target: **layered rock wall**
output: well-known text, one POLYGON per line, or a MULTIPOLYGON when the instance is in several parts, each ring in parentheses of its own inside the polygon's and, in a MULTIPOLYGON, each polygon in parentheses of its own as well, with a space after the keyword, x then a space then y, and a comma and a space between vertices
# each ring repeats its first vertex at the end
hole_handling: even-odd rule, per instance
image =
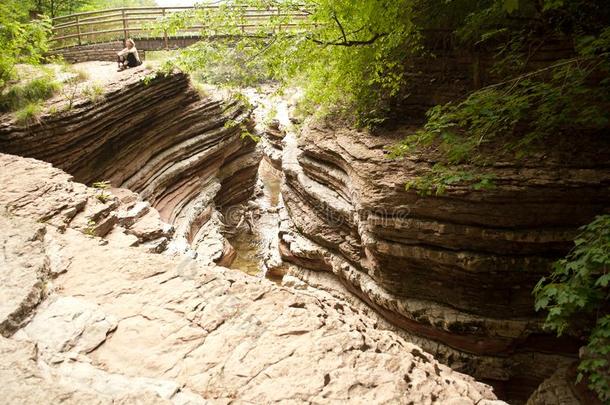
MULTIPOLYGON (((201 227, 212 217, 215 206, 237 204, 248 199, 256 184, 256 172, 260 157, 255 151, 255 142, 242 138, 243 128, 249 126, 249 110, 238 102, 201 96, 190 85, 188 77, 181 73, 161 75, 140 68, 120 74, 106 85, 103 99, 94 101, 82 96, 74 100, 71 107, 60 97, 54 100, 37 122, 21 125, 6 115, 0 122, 0 151, 47 161, 73 175, 78 181, 88 184, 108 180, 112 186, 126 188, 138 193, 159 211, 163 220, 175 226, 177 238, 186 244, 194 242, 201 227)), ((219 260, 226 251, 226 246, 217 247, 219 260)), ((109 70, 114 69, 113 65, 103 65, 109 70)))
POLYGON ((570 160, 560 151, 539 154, 520 162, 498 161, 487 170, 495 177, 496 188, 477 191, 466 185, 449 187, 443 195, 421 196, 414 190, 405 190, 405 183, 429 171, 434 162, 423 154, 401 160, 389 160, 385 149, 402 137, 403 132, 374 136, 319 124, 305 129, 297 141, 293 138, 287 141, 283 157, 284 182, 282 194, 289 215, 282 226, 280 248, 285 261, 298 265, 290 271, 303 279, 316 280, 315 273, 303 269, 334 273, 346 287, 395 324, 414 335, 414 339, 455 367, 482 378, 506 382, 508 397, 526 398, 541 381, 551 375, 559 364, 568 364, 577 356, 578 342, 568 339, 558 340, 542 331, 540 315, 535 313, 531 291, 536 282, 549 271, 549 264, 569 250, 578 227, 589 222, 597 213, 608 212, 610 197, 610 147, 601 141, 582 153, 572 152, 570 160))

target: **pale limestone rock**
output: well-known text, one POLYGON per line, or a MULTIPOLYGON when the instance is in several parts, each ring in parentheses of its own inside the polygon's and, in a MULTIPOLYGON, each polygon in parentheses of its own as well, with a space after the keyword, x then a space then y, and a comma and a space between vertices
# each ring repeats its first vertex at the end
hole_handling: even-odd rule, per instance
POLYGON ((44 254, 43 238, 46 230, 43 225, 37 224, 27 227, 19 226, 17 218, 7 219, 0 209, 0 269, 0 334, 6 337, 11 336, 29 317, 33 309, 39 304, 46 294, 45 280, 49 271, 48 263, 44 254))
POLYGON ((55 363, 62 361, 71 354, 85 354, 91 352, 104 342, 108 334, 116 328, 116 320, 102 312, 95 304, 72 297, 60 297, 55 300, 51 299, 42 307, 38 308, 36 317, 19 333, 18 338, 27 340, 30 336, 34 336, 41 354, 48 362, 55 363))
MULTIPOLYGON (((118 248, 69 227, 62 232, 21 218, 0 216, 0 237, 22 248, 30 263, 46 263, 47 246, 53 246, 53 254, 63 259, 63 273, 41 276, 50 287, 47 302, 27 310, 29 323, 7 343, 33 348, 35 343, 41 351, 36 363, 27 356, 0 356, 0 370, 18 367, 28 368, 38 376, 36 387, 51 387, 48 404, 61 402, 52 392, 70 392, 67 402, 81 400, 88 403, 132 403, 137 402, 186 404, 242 402, 266 403, 277 401, 284 403, 363 403, 367 402, 430 403, 459 398, 473 402, 496 399, 490 388, 440 364, 429 355, 391 331, 378 329, 376 320, 346 302, 316 289, 298 290, 278 286, 269 281, 212 265, 204 266, 196 261, 149 254, 138 248, 118 248)), ((8 402, 40 402, 39 390, 28 386, 30 379, 7 379, 8 402), (24 400, 23 392, 30 392, 32 400, 24 400)), ((22 266, 22 274, 37 273, 36 266, 22 266)))
POLYGON ((112 405, 112 399, 62 386, 56 381, 49 380, 40 369, 36 362, 37 358, 36 346, 30 343, 17 341, 0 336, 0 378, 2 384, 0 389, 3 403, 14 405, 67 404, 97 404, 112 405))

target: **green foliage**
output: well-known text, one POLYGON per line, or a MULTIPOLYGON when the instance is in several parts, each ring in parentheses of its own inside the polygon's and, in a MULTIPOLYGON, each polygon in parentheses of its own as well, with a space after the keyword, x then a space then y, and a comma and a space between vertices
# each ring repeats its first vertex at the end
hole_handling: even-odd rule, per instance
POLYGON ((50 20, 44 19, 29 21, 27 3, 15 0, 3 0, 0 4, 0 92, 4 89, 10 81, 15 79, 16 74, 15 65, 19 63, 38 64, 48 49, 47 39, 50 31, 50 20))
POLYGON ((94 84, 88 86, 83 90, 83 94, 90 100, 94 103, 96 103, 100 101, 104 98, 104 90, 103 86, 98 83, 92 83, 94 84))
POLYGON ((156 6, 156 0, 26 0, 25 2, 31 11, 37 14, 43 14, 52 18, 77 12, 101 10, 112 8, 130 7, 151 6, 156 6))
POLYGON ((42 110, 42 106, 38 103, 32 102, 26 105, 15 112, 15 117, 18 123, 24 125, 28 125, 37 121, 40 114, 42 110))
POLYGON ((0 110, 5 112, 18 110, 23 108, 28 104, 41 102, 51 97, 58 92, 61 86, 54 78, 53 75, 47 72, 41 77, 35 78, 31 80, 11 86, 0 94, 0 110))
MULTIPOLYGON (((496 62, 493 71, 496 75, 506 77, 506 81, 486 87, 472 93, 462 101, 434 107, 428 112, 426 125, 409 135, 392 149, 392 156, 399 157, 425 148, 436 151, 442 164, 449 165, 468 164, 482 166, 489 164, 501 154, 521 158, 550 138, 576 133, 601 133, 610 127, 610 28, 599 24, 598 19, 610 15, 610 6, 601 2, 591 2, 585 5, 578 1, 548 1, 540 2, 503 0, 484 2, 488 6, 480 8, 464 17, 464 23, 458 30, 459 38, 465 43, 478 44, 492 42, 497 44, 496 62), (578 54, 572 59, 561 60, 550 66, 531 72, 525 71, 532 53, 545 42, 544 31, 551 37, 571 35, 576 41, 578 54), (589 7, 599 13, 585 12, 589 7), (575 8, 575 2, 582 6, 575 8)), ((433 172, 414 182, 438 190, 444 190, 444 177, 433 172)))
POLYGON ((100 190, 106 190, 110 188, 111 186, 110 182, 108 181, 101 181, 97 182, 94 182, 92 185, 93 188, 100 190))
POLYGON ((489 174, 482 174, 461 170, 456 170, 445 166, 441 164, 435 164, 428 175, 418 177, 408 182, 405 186, 406 190, 413 189, 417 190, 420 195, 424 196, 437 195, 443 195, 448 187, 458 185, 467 185, 476 190, 490 189, 495 187, 494 180, 494 176, 489 174))
POLYGON ((79 12, 88 11, 94 11, 114 8, 137 7, 151 7, 157 6, 156 0, 80 0, 81 5, 75 10, 79 12))
POLYGON ((560 335, 568 331, 585 335, 590 334, 579 368, 579 380, 587 376, 590 388, 596 392, 602 401, 610 400, 610 316, 608 312, 610 305, 610 215, 598 216, 591 224, 581 228, 581 234, 576 238, 574 249, 563 259, 554 264, 552 274, 540 280, 534 290, 536 301, 536 309, 549 311, 544 326, 560 335))
POLYGON ((478 152, 483 145, 490 142, 502 146, 502 150, 522 156, 531 144, 561 132, 593 131, 605 129, 610 121, 608 106, 610 99, 610 90, 607 85, 592 87, 586 84, 592 72, 606 62, 598 57, 590 60, 578 59, 558 63, 555 67, 538 73, 547 75, 547 79, 540 79, 534 75, 518 78, 499 85, 495 85, 475 92, 462 102, 457 104, 449 103, 443 106, 436 106, 428 112, 428 120, 424 127, 404 140, 396 149, 396 154, 413 150, 419 146, 428 146, 436 142, 450 164, 479 161, 478 152), (519 136, 515 141, 514 133, 519 136))
POLYGON ((212 41, 200 44, 184 52, 177 62, 179 67, 190 72, 200 70, 204 79, 217 83, 231 85, 250 85, 269 79, 277 80, 286 85, 297 85, 304 88, 302 110, 312 113, 334 113, 349 117, 356 117, 359 124, 366 125, 383 121, 389 110, 391 101, 405 83, 403 59, 419 51, 419 34, 412 20, 414 0, 388 1, 369 0, 356 2, 346 0, 336 1, 287 1, 233 0, 225 3, 217 10, 203 9, 168 17, 158 28, 170 33, 195 22, 205 22, 204 35, 222 35, 231 39, 224 41, 212 41), (255 32, 242 33, 241 26, 245 21, 244 10, 243 6, 280 9, 276 16, 269 17, 255 32), (295 10, 308 10, 308 20, 295 20, 286 15, 295 10), (292 24, 292 30, 285 30, 286 24, 292 24))

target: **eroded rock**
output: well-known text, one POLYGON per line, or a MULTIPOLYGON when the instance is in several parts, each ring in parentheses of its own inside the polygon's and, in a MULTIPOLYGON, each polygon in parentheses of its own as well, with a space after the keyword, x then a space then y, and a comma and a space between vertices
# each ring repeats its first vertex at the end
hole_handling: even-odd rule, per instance
MULTIPOLYGON (((438 363, 432 356, 390 331, 379 329, 373 319, 348 303, 319 290, 307 288, 298 291, 235 271, 196 262, 147 253, 141 248, 116 247, 68 226, 60 232, 56 227, 36 223, 23 215, 7 218, 3 204, 0 219, 0 238, 21 245, 16 235, 40 235, 35 249, 25 248, 34 262, 44 262, 48 252, 46 246, 54 245, 54 255, 64 258, 64 271, 49 283, 47 300, 31 313, 29 323, 10 339, 0 339, 0 350, 11 355, 0 355, 0 370, 5 375, 3 393, 8 402, 41 403, 42 392, 47 392, 45 403, 71 402, 104 403, 131 403, 137 399, 152 403, 202 403, 206 400, 219 403, 235 401, 262 403, 277 401, 285 403, 324 402, 463 403, 474 404, 496 399, 489 387, 438 363)), ((38 165, 33 160, 21 159, 24 165, 38 165)), ((37 268, 24 266, 35 274, 37 268)))
POLYGON ((420 155, 398 160, 387 159, 386 149, 403 137, 406 129, 372 136, 343 128, 310 124, 297 138, 292 135, 285 139, 282 161, 285 179, 281 192, 289 215, 284 215, 280 232, 280 250, 285 261, 294 265, 288 273, 306 280, 317 279, 312 271, 332 272, 347 289, 448 364, 482 378, 507 382, 516 377, 520 383, 506 386, 517 391, 508 394, 524 399, 560 365, 567 365, 576 357, 578 341, 556 338, 542 331, 540 315, 535 313, 531 292, 536 282, 547 273, 549 264, 568 250, 579 227, 607 208, 610 197, 610 171, 605 163, 610 155, 610 146, 597 138, 595 145, 566 159, 567 150, 555 145, 542 156, 533 156, 521 162, 500 161, 486 169, 495 177, 496 188, 478 192, 466 185, 450 185, 443 196, 422 196, 404 187, 408 181, 428 172, 435 162, 433 156, 420 155))

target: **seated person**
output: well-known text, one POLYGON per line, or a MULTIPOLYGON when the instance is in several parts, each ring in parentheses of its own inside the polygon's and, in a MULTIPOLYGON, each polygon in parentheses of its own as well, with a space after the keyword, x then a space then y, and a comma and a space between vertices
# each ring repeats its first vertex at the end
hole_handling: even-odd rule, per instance
POLYGON ((126 48, 117 53, 118 60, 117 58, 119 72, 120 71, 129 68, 138 66, 142 64, 138 52, 136 48, 135 43, 132 39, 126 39, 126 48))

